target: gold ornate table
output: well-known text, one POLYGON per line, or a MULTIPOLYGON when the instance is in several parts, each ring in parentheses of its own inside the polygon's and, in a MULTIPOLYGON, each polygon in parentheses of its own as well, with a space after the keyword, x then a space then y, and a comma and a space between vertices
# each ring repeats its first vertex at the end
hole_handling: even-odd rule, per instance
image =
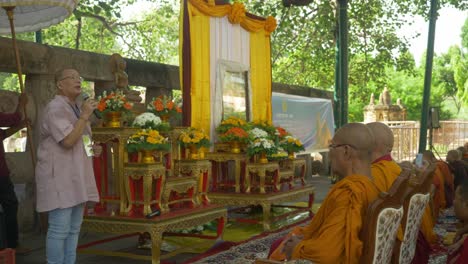
MULTIPOLYGON (((206 154, 206 159, 210 160, 214 163, 213 166, 217 168, 221 164, 219 163, 224 163, 230 161, 234 161, 235 165, 234 171, 235 183, 235 192, 240 194, 241 190, 241 163, 243 162, 245 163, 248 157, 245 153, 241 153, 219 152, 211 152, 206 154)), ((218 185, 218 179, 219 175, 215 174, 217 175, 213 175, 212 184, 212 191, 217 191, 218 185)))
POLYGON ((211 176, 211 170, 212 166, 211 161, 203 159, 195 160, 182 159, 180 160, 174 160, 174 177, 181 177, 190 176, 198 178, 198 193, 199 197, 204 204, 210 203, 207 194, 208 190, 208 186, 211 176))
POLYGON ((133 212, 132 205, 140 203, 135 200, 135 188, 136 182, 143 178, 143 194, 143 215, 146 215, 152 212, 151 205, 154 204, 156 205, 156 209, 162 210, 161 204, 161 200, 163 188, 165 183, 165 178, 166 168, 160 163, 149 164, 137 163, 125 163, 124 170, 124 174, 126 179, 128 179, 128 185, 130 186, 129 205, 129 213, 133 212), (154 194, 153 193, 153 182, 155 183, 154 194), (151 199, 154 195, 154 200, 151 199))
POLYGON ((270 214, 271 208, 274 205, 278 205, 281 203, 292 202, 297 201, 304 196, 308 196, 308 207, 285 206, 290 207, 298 209, 294 213, 301 211, 306 211, 311 212, 314 196, 315 188, 310 185, 306 185, 306 186, 284 192, 268 193, 264 194, 256 193, 257 194, 249 193, 210 193, 210 197, 211 203, 227 206, 243 206, 260 205, 263 210, 263 229, 266 231, 270 230, 270 225, 273 219, 270 214))
POLYGON ((260 182, 259 188, 261 194, 266 194, 265 187, 265 180, 267 172, 274 173, 273 179, 274 191, 279 191, 279 187, 280 183, 279 178, 279 166, 278 162, 271 162, 267 163, 246 163, 245 176, 246 188, 245 192, 250 194, 251 184, 251 176, 258 175, 260 182))
POLYGON ((104 146, 104 150, 110 147, 114 149, 113 151, 104 151, 98 162, 94 161, 96 179, 101 199, 101 205, 104 206, 106 202, 112 202, 116 197, 120 202, 120 214, 127 214, 129 211, 129 203, 130 191, 126 180, 123 175, 124 171, 124 163, 127 158, 125 147, 128 137, 138 131, 138 128, 120 127, 122 128, 92 127, 92 137, 95 142, 104 146), (114 197, 110 197, 107 191, 107 183, 108 185, 107 172, 108 164, 111 166, 113 187, 115 193, 114 197), (109 152, 111 156, 109 163, 107 155, 109 152), (100 162, 104 163, 104 167, 101 166, 100 162), (98 169, 96 169, 96 165, 100 165, 98 169))
POLYGON ((302 186, 305 186, 306 161, 305 159, 299 158, 300 159, 296 158, 294 159, 288 159, 279 161, 280 169, 280 183, 283 179, 284 180, 288 183, 289 187, 289 189, 293 189, 292 183, 294 183, 296 179, 300 180, 302 186), (301 171, 297 178, 296 176, 296 168, 299 168, 301 171))
MULTIPOLYGON (((152 256, 145 256, 128 253, 91 249, 89 247, 107 242, 112 239, 105 239, 78 246, 78 253, 125 257, 137 259, 150 259, 152 264, 160 264, 160 250, 164 232, 171 232, 192 227, 218 219, 218 226, 217 235, 208 239, 214 239, 221 238, 224 230, 224 225, 227 218, 227 211, 223 206, 211 205, 204 205, 194 209, 186 209, 168 213, 151 219, 120 216, 112 216, 105 214, 84 216, 82 227, 83 231, 117 234, 149 233, 152 240, 152 248, 151 250, 152 256)), ((128 236, 120 236, 116 239, 128 236)))

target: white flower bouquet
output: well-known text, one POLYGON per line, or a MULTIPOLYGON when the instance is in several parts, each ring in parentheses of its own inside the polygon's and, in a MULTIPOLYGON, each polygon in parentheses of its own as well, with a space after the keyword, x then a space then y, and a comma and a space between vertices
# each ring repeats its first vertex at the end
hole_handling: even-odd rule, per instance
POLYGON ((149 112, 145 112, 137 116, 133 122, 133 127, 138 127, 144 129, 152 129, 160 131, 167 131, 169 130, 169 126, 161 121, 160 117, 159 117, 154 114, 149 112))
POLYGON ((261 137, 262 138, 257 138, 250 142, 249 143, 247 147, 247 153, 250 157, 256 154, 265 153, 268 157, 268 155, 272 155, 278 152, 278 148, 274 142, 273 140, 267 138, 261 137))
POLYGON ((270 135, 264 130, 259 128, 254 127, 256 128, 251 129, 249 132, 250 137, 254 139, 262 138, 266 138, 270 135))

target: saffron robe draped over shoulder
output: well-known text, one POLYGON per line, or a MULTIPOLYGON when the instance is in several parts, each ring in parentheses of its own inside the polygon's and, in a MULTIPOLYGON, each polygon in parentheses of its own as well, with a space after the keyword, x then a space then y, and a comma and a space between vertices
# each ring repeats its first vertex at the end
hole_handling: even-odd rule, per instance
MULTIPOLYGON (((344 178, 333 186, 317 213, 307 227, 296 227, 290 234, 303 235, 303 240, 297 244, 293 250, 292 259, 305 259, 310 260, 315 263, 359 263, 363 248, 363 244, 359 236, 369 204, 377 198, 379 192, 373 182, 368 177, 361 175, 352 175, 344 178)), ((270 258, 276 260, 284 260, 286 257, 283 251, 284 245, 280 245, 272 254, 270 258)))
POLYGON ((444 183, 445 196, 446 208, 452 207, 453 203, 455 191, 454 186, 454 178, 447 163, 441 160, 437 160, 437 166, 442 174, 444 178, 444 183))
POLYGON ((380 192, 388 192, 388 191, 396 179, 401 173, 402 169, 395 161, 391 160, 380 160, 375 162, 371 166, 371 172, 374 182, 376 186, 380 192))
POLYGON ((433 183, 435 187, 435 191, 433 199, 433 214, 434 222, 436 222, 439 215, 440 209, 444 209, 446 207, 445 192, 445 184, 444 177, 442 173, 438 167, 436 167, 434 174, 434 176, 433 183))
MULTIPOLYGON (((394 182, 401 173, 402 170, 400 166, 392 159, 390 155, 386 155, 378 159, 371 164, 371 173, 375 184, 379 192, 388 192, 394 182)), ((403 241, 403 230, 401 224, 397 232, 397 238, 399 241, 403 241)))

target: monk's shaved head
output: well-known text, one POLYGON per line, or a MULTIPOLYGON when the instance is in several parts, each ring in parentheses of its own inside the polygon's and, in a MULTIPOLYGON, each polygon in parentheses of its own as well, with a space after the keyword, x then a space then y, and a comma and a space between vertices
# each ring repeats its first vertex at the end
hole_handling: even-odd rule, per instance
POLYGON ((356 149, 355 150, 359 153, 358 157, 359 159, 371 161, 371 153, 373 149, 375 144, 375 140, 374 136, 372 132, 366 125, 359 123, 350 123, 345 125, 338 130, 333 138, 333 142, 336 144, 348 144, 356 149))
POLYGON ((451 150, 447 152, 447 154, 446 158, 447 162, 451 162, 453 161, 460 160, 461 158, 460 152, 457 150, 451 150))
POLYGON ((373 160, 374 160, 383 156, 391 153, 394 143, 394 136, 392 131, 386 124, 379 122, 372 122, 365 125, 372 131, 375 138, 376 143, 373 150, 373 160))

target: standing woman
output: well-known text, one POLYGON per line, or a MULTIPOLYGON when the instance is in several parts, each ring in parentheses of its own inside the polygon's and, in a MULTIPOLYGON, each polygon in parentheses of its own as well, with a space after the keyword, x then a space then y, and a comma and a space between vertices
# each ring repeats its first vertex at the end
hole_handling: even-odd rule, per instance
POLYGON ((98 202, 99 198, 92 165, 92 152, 88 150, 92 148, 98 156, 102 150, 98 147, 91 147, 91 129, 89 119, 98 104, 92 99, 88 99, 79 106, 77 99, 81 92, 81 77, 75 69, 65 69, 56 73, 55 78, 57 93, 50 103, 45 107, 40 125, 40 137, 37 155, 38 159, 35 172, 37 193, 37 212, 48 212, 48 228, 46 242, 46 256, 48 264, 70 264, 75 263, 78 238, 83 217, 84 206, 87 201, 98 202))

